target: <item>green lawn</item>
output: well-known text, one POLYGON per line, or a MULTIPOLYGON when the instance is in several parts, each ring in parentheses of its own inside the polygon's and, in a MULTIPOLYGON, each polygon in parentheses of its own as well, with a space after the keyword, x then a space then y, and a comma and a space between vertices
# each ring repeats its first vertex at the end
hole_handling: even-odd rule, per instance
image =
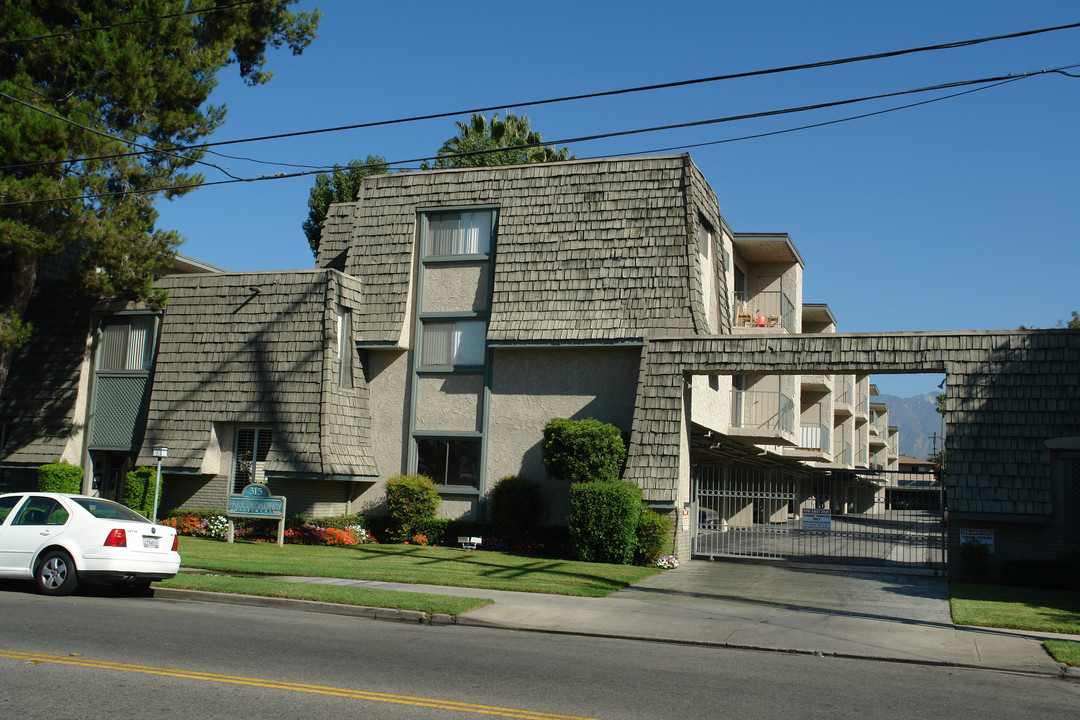
MULTIPOLYGON (((1080 636, 1080 593, 1076 592, 1007 586, 959 583, 950 583, 950 592, 952 615, 955 623, 960 624, 1073 634, 1080 636)), ((1080 641, 1046 641, 1046 648, 1058 661, 1072 665, 1080 665, 1080 641)))
POLYGON ((491 603, 490 599, 459 597, 433 594, 297 583, 253 577, 235 577, 216 575, 182 573, 171 579, 156 584, 162 587, 296 599, 364 606, 416 610, 431 613, 446 613, 454 616, 491 603))
POLYGON ((601 597, 662 571, 655 568, 590 563, 443 547, 426 547, 411 545, 365 545, 349 547, 329 547, 245 542, 229 543, 181 536, 179 548, 183 566, 226 572, 262 575, 298 575, 454 586, 601 597))

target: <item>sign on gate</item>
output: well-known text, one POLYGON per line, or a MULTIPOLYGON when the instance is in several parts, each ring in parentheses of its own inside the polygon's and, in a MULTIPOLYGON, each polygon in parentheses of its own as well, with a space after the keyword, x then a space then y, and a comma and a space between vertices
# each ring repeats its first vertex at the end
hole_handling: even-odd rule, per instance
POLYGON ((831 531, 831 509, 807 508, 802 509, 802 530, 809 530, 831 531))
POLYGON ((995 550, 994 531, 991 529, 980 529, 963 528, 959 529, 960 544, 967 542, 979 544, 988 546, 989 552, 994 554, 995 550))

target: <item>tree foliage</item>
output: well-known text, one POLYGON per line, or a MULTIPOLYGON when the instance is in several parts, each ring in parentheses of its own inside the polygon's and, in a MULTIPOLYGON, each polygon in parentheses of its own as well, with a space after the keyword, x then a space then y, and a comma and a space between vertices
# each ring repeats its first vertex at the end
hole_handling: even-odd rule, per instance
POLYGON ((234 63, 249 86, 266 82, 272 75, 266 67, 266 49, 287 46, 298 55, 313 39, 319 12, 289 12, 296 0, 241 2, 234 0, 160 0, 123 4, 108 0, 8 0, 0 16, 0 166, 0 357, 0 390, 4 382, 12 348, 27 338, 22 319, 43 260, 60 257, 74 280, 93 295, 163 303, 165 298, 152 288, 154 273, 169 264, 181 239, 175 232, 156 229, 155 196, 178 197, 201 183, 206 149, 187 148, 222 125, 226 108, 206 103, 220 69, 234 63))
POLYGON ((567 147, 556 150, 543 145, 542 134, 532 129, 528 116, 508 113, 505 119, 500 119, 498 113, 494 114, 490 122, 481 113, 474 113, 468 123, 456 121, 459 133, 445 142, 438 152, 439 157, 434 164, 436 169, 447 168, 478 167, 566 160, 574 158, 567 147))
POLYGON ((327 212, 331 204, 354 201, 364 178, 370 175, 383 174, 387 172, 386 160, 384 157, 368 155, 364 161, 352 160, 344 167, 335 164, 333 173, 321 173, 317 175, 315 184, 311 190, 308 202, 309 214, 302 227, 313 253, 316 257, 327 212))

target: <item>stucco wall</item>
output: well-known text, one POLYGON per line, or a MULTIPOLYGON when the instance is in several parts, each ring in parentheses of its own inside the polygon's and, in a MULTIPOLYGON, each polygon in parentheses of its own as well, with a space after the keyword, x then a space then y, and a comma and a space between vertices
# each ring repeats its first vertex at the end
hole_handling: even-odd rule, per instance
POLYGON ((641 349, 637 347, 614 347, 610 348, 498 348, 493 353, 487 469, 487 483, 489 488, 501 477, 514 474, 523 476, 540 484, 548 501, 548 514, 544 521, 552 524, 565 522, 567 486, 562 482, 555 483, 547 479, 542 462, 541 451, 544 425, 553 417, 594 418, 614 425, 629 433, 633 412, 633 400, 641 349))

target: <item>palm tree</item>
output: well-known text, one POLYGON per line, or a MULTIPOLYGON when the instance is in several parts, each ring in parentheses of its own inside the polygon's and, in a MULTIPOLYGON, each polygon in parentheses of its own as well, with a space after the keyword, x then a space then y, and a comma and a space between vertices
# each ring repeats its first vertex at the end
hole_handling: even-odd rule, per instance
POLYGON ((468 123, 456 121, 459 130, 459 134, 447 140, 438 151, 439 158, 435 163, 435 168, 488 166, 574 159, 566 147, 556 150, 542 145, 542 135, 531 127, 527 116, 509 113, 501 120, 497 112, 489 122, 481 113, 474 113, 468 123), (461 153, 479 153, 465 155, 461 153))

